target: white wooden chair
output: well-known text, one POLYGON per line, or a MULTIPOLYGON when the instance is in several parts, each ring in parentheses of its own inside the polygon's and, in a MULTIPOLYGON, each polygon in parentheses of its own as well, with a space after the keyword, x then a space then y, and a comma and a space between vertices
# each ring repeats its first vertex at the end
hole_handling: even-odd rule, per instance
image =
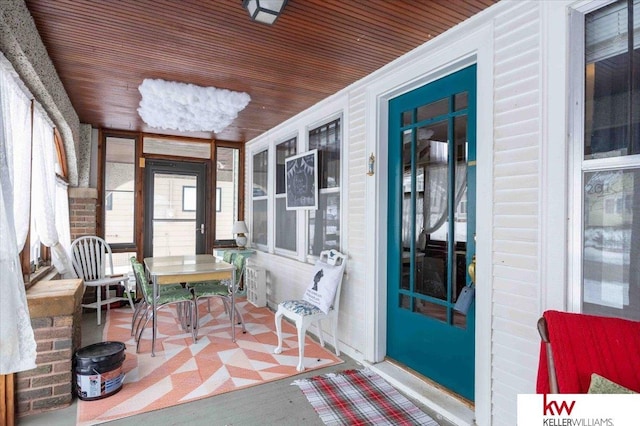
POLYGON ((128 284, 128 275, 114 275, 111 247, 103 239, 95 236, 87 236, 76 239, 71 245, 71 258, 74 271, 77 277, 83 279, 85 287, 96 287, 96 302, 81 305, 83 307, 97 310, 97 324, 101 325, 101 314, 102 306, 106 305, 109 310, 110 304, 119 301, 128 301, 132 309, 135 309, 128 284), (115 285, 124 287, 124 292, 127 297, 110 297, 109 288, 115 285), (106 299, 102 301, 101 288, 105 289, 106 299))
POLYGON ((279 303, 275 318, 275 323, 279 345, 274 350, 275 354, 281 354, 283 341, 282 337, 281 322, 283 316, 295 322, 297 331, 299 359, 297 370, 301 372, 305 369, 304 364, 305 338, 308 327, 314 323, 317 327, 319 341, 324 348, 321 320, 328 319, 332 321, 332 327, 333 343, 336 355, 341 355, 338 346, 337 327, 342 280, 346 264, 346 256, 334 250, 322 251, 319 260, 316 264, 313 276, 304 298, 300 300, 289 300, 279 303), (317 277, 322 277, 322 270, 334 270, 328 274, 324 272, 325 277, 334 276, 337 281, 335 294, 327 312, 323 312, 318 303, 312 303, 313 297, 307 297, 312 287, 317 288, 323 281, 317 277))

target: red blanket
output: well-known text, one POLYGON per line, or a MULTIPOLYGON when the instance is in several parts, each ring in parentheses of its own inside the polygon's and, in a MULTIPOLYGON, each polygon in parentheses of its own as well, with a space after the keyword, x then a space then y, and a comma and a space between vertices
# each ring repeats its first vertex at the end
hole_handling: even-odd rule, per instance
MULTIPOLYGON (((629 389, 640 392, 640 322, 621 319, 554 311, 547 311, 543 314, 547 324, 556 371, 559 393, 588 393, 592 373, 596 373, 629 389)), ((549 388, 547 364, 544 342, 541 346, 537 382, 537 393, 549 393, 549 388)))

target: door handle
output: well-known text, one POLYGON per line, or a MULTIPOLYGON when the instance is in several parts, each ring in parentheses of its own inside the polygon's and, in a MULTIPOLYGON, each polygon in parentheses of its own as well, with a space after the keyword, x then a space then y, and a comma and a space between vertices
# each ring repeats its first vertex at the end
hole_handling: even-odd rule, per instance
POLYGON ((475 284, 475 277, 476 259, 476 255, 474 254, 472 258, 472 260, 468 267, 468 273, 471 279, 471 282, 475 284))
POLYGON ((202 224, 201 224, 199 228, 196 228, 196 231, 200 231, 200 232, 203 236, 205 233, 205 227, 204 223, 202 224))

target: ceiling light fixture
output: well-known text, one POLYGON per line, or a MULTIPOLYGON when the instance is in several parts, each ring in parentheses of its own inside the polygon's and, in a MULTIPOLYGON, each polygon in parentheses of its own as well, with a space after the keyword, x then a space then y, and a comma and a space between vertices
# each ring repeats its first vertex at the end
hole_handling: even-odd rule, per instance
POLYGON ((250 18, 254 21, 272 25, 280 15, 288 0, 243 0, 243 7, 248 11, 250 18))
POLYGON ((152 127, 166 129, 173 129, 181 131, 211 131, 215 133, 220 133, 237 117, 238 113, 244 109, 251 99, 247 93, 209 87, 198 86, 191 84, 154 79, 144 79, 138 89, 142 95, 138 112, 140 116, 146 124, 152 127))

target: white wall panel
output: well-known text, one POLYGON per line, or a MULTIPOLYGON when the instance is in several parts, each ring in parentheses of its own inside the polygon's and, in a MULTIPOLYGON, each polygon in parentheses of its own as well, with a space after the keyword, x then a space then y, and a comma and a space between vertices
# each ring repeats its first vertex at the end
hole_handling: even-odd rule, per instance
POLYGON ((365 246, 367 242, 365 230, 365 202, 366 196, 365 189, 366 167, 366 120, 365 116, 366 100, 365 89, 361 87, 348 93, 348 104, 345 116, 347 131, 345 135, 345 145, 348 145, 348 154, 343 157, 348 166, 348 188, 346 192, 348 203, 348 210, 345 215, 348 231, 346 235, 350 266, 349 286, 343 294, 341 310, 341 338, 358 352, 364 352, 366 323, 366 300, 362 295, 365 291, 365 269, 364 260, 365 246))
MULTIPOLYGON (((516 394, 531 392, 534 388, 538 357, 529 356, 524 358, 521 351, 507 351, 502 349, 536 341, 535 323, 539 314, 538 293, 539 269, 539 175, 541 118, 540 114, 541 84, 540 61, 540 25, 538 5, 524 2, 496 19, 494 47, 494 137, 494 218, 493 263, 494 284, 492 298, 493 307, 492 362, 492 424, 512 425, 516 423, 516 394)), ((526 345, 536 349, 537 345, 526 345)))

